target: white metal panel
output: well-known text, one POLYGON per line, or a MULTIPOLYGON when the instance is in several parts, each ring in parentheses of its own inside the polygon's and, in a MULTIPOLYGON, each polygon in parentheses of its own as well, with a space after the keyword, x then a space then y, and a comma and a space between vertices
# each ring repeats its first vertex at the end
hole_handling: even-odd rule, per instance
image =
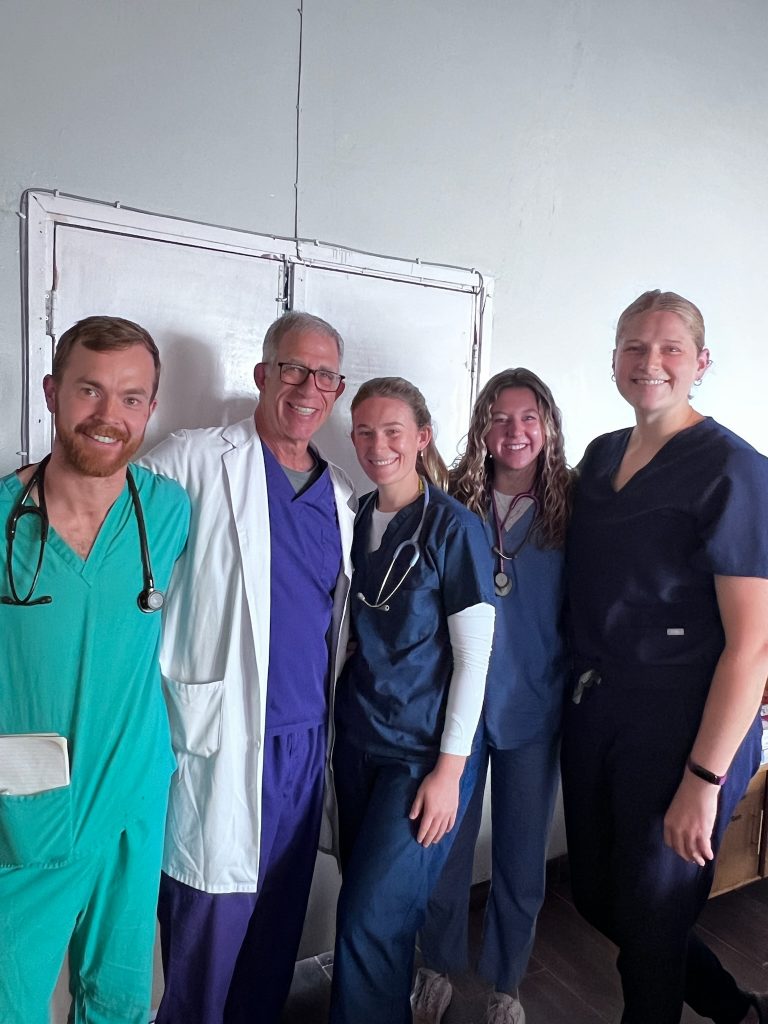
POLYGON ((157 410, 147 429, 146 445, 154 444, 175 428, 214 425, 242 418, 253 409, 256 392, 252 372, 261 355, 261 344, 266 328, 282 310, 283 261, 58 224, 55 241, 56 300, 54 305, 52 331, 56 339, 77 320, 93 314, 119 315, 141 323, 154 337, 160 350, 163 365, 157 410))
POLYGON ((343 370, 346 377, 346 390, 338 401, 334 416, 317 435, 320 448, 333 460, 343 464, 363 492, 372 486, 359 468, 351 451, 349 405, 360 384, 374 376, 395 375, 407 378, 422 390, 432 413, 438 447, 447 463, 453 460, 467 428, 473 395, 473 355, 476 297, 472 291, 454 290, 437 285, 369 276, 356 272, 334 271, 311 266, 304 269, 304 294, 294 289, 294 303, 327 319, 342 333, 346 346, 343 370))
MULTIPOLYGON (((237 229, 199 223, 124 207, 117 203, 106 203, 44 190, 30 190, 24 194, 23 212, 26 228, 22 258, 22 288, 25 306, 24 327, 25 405, 22 437, 29 459, 36 459, 49 450, 51 441, 51 422, 46 410, 40 385, 43 375, 50 370, 53 347, 52 338, 53 328, 48 315, 54 281, 54 236, 63 225, 86 228, 128 238, 152 239, 176 246, 176 253, 182 246, 259 258, 284 260, 297 252, 294 240, 237 229)), ((69 272, 60 257, 57 270, 69 272)), ((96 284, 97 272, 89 263, 88 274, 94 271, 93 279, 96 284)), ((160 435, 156 426, 151 436, 160 435)))

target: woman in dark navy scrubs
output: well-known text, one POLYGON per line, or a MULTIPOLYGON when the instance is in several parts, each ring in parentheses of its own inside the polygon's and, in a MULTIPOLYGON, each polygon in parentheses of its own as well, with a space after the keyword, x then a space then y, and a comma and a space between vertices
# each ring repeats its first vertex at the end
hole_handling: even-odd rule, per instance
POLYGON ((353 541, 352 621, 356 646, 345 667, 336 690, 334 776, 338 802, 343 883, 339 900, 330 1019, 333 1024, 411 1024, 410 994, 415 939, 430 894, 473 788, 476 766, 469 756, 482 704, 494 622, 491 557, 479 519, 439 488, 448 474, 433 443, 429 412, 420 391, 402 378, 379 378, 363 384, 352 403, 352 439, 361 465, 377 489, 361 500, 353 541))
POLYGON ((574 666, 572 698, 567 702, 562 759, 566 822, 574 898, 583 916, 618 945, 626 1024, 678 1024, 684 1001, 702 1016, 723 1024, 768 1021, 768 998, 744 992, 692 929, 710 891, 717 850, 732 812, 760 761, 760 723, 756 716, 768 671, 768 461, 740 438, 689 405, 691 386, 700 383, 710 362, 700 310, 678 295, 653 291, 640 296, 619 318, 613 364, 617 388, 635 411, 636 426, 599 437, 588 448, 581 463, 567 548, 567 570, 574 666))

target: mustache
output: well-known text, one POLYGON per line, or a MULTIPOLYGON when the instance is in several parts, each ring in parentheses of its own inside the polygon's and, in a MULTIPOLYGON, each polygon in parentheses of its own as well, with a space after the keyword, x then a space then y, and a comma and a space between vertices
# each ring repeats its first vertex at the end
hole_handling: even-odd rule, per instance
POLYGON ((75 428, 75 433, 92 435, 97 434, 108 438, 125 442, 129 441, 129 435, 127 431, 113 425, 106 424, 100 421, 89 421, 79 424, 75 428))

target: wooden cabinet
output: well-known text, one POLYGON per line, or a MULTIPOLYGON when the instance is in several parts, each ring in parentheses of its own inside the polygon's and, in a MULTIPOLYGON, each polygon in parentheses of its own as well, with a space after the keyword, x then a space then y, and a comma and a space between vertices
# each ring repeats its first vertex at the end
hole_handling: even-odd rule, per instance
POLYGON ((762 765, 751 781, 745 795, 736 807, 719 852, 717 866, 711 894, 715 895, 732 890, 766 876, 768 872, 766 865, 766 845, 768 841, 768 820, 766 803, 768 774, 768 765, 762 765))

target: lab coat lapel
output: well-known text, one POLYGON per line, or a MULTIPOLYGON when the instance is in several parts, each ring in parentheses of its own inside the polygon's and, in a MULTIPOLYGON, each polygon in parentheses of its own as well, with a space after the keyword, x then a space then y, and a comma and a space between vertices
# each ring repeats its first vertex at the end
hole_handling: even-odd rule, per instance
POLYGON ((250 428, 246 431, 242 429, 246 424, 240 423, 226 429, 223 436, 234 447, 223 456, 223 460, 238 543, 245 592, 258 672, 262 716, 265 712, 269 657, 270 617, 270 580, 271 558, 268 499, 263 454, 260 439, 251 421, 246 421, 250 428))

